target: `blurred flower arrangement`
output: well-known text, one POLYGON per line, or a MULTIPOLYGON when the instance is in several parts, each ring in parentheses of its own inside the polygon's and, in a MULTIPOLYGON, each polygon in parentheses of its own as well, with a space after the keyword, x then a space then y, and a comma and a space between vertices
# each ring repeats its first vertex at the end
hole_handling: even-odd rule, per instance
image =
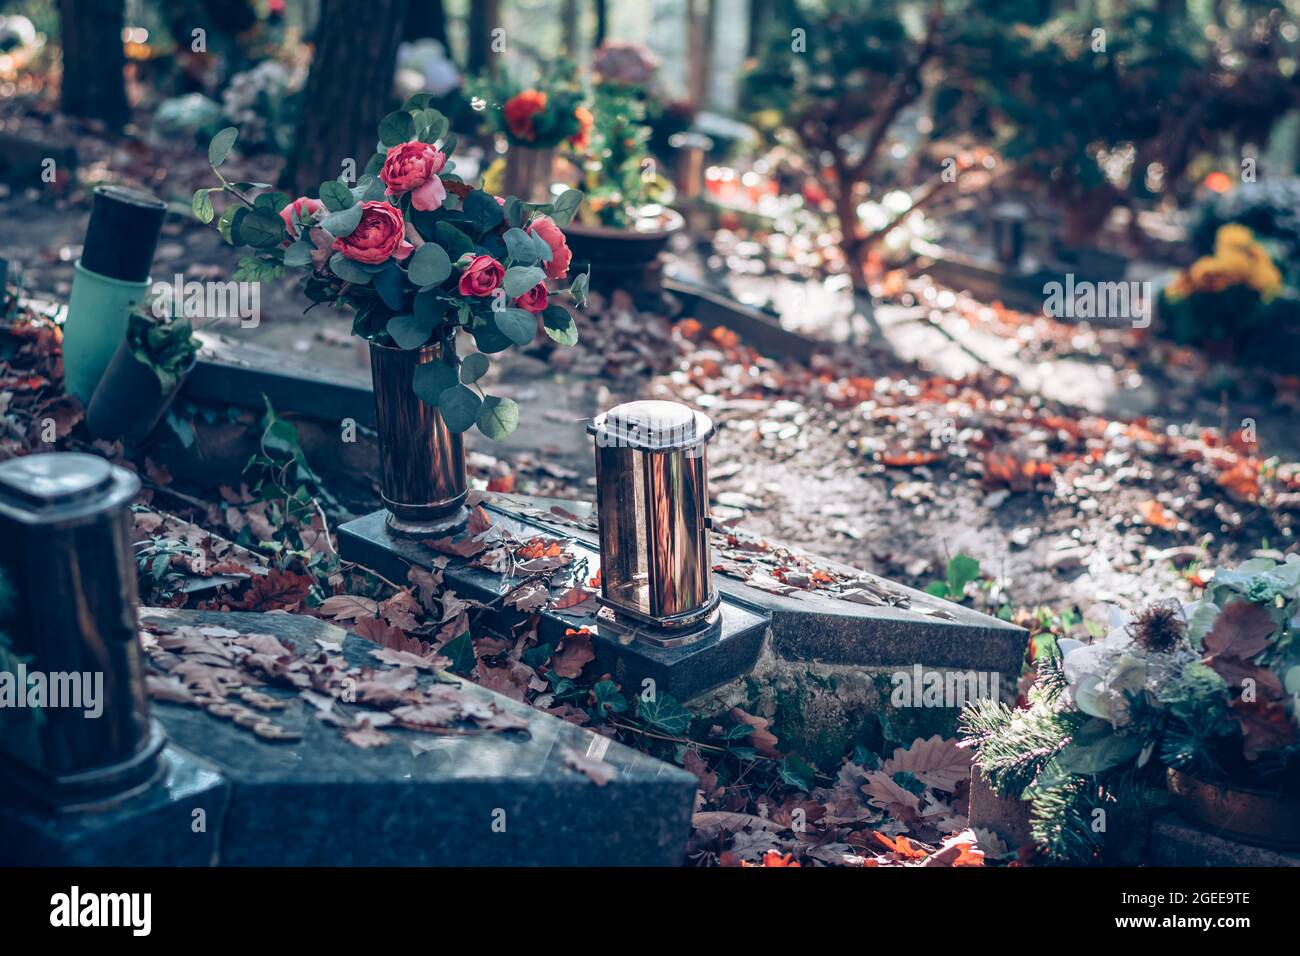
POLYGON ((474 86, 475 96, 486 106, 483 115, 489 127, 503 136, 510 145, 546 149, 567 145, 576 149, 585 149, 588 144, 592 125, 592 113, 584 106, 585 95, 572 63, 560 60, 551 70, 531 86, 521 88, 508 82, 481 81, 474 86))
POLYGON ((588 147, 582 154, 583 185, 589 200, 579 217, 583 225, 633 228, 647 205, 666 201, 672 186, 660 174, 647 146, 651 131, 645 120, 645 105, 635 92, 623 84, 600 84, 594 90, 594 126, 588 147))
POLYGON ((1275 315, 1271 306, 1284 288, 1283 276, 1268 251, 1244 225, 1229 223, 1217 227, 1212 254, 1201 258, 1174 278, 1162 292, 1160 306, 1166 324, 1177 342, 1212 342, 1239 343, 1272 322, 1275 315))
POLYGON ((466 184, 454 173, 455 138, 444 115, 428 107, 430 93, 414 95, 379 125, 379 148, 354 187, 335 179, 322 183, 316 196, 291 197, 264 184, 230 182, 219 172, 238 135, 234 127, 220 131, 209 146, 209 162, 221 185, 196 191, 193 212, 204 223, 214 222, 229 244, 251 247, 235 279, 278 278, 288 269, 304 270, 306 296, 314 303, 350 307, 355 313, 353 332, 375 345, 411 350, 439 345, 443 361, 421 365, 413 385, 417 396, 440 411, 449 430, 460 433, 473 426, 498 441, 516 428, 519 412, 513 400, 485 394, 477 383, 489 369, 488 355, 529 344, 540 329, 559 344, 574 345, 578 335, 571 313, 552 299, 568 298, 577 306, 584 304, 588 275, 568 276, 571 257, 563 231, 582 204, 582 193, 569 189, 548 204, 529 204, 514 198, 503 199, 466 184), (461 329, 473 336, 478 352, 461 359, 455 352, 455 333, 461 329), (213 195, 234 200, 217 217, 213 195), (568 279, 568 288, 552 291, 547 283, 568 279))
POLYGON ((1032 836, 1038 851, 1051 858, 1072 863, 1140 861, 1148 814, 1165 803, 1163 788, 1167 770, 1181 771, 1214 785, 1265 790, 1284 800, 1300 796, 1300 555, 1289 555, 1284 564, 1261 558, 1214 574, 1201 601, 1191 604, 1155 603, 1134 616, 1112 613, 1105 637, 1087 644, 1066 638, 1058 641, 1059 655, 1043 657, 1025 709, 1013 709, 997 701, 979 701, 963 714, 963 734, 975 751, 974 762, 998 794, 1030 802, 1032 836), (1095 827, 1099 812, 1109 825, 1095 827))

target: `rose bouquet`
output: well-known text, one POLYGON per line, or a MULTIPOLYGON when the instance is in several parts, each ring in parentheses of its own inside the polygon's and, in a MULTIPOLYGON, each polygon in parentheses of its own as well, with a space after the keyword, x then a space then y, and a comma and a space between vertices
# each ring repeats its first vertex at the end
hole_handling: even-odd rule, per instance
POLYGON ((443 115, 428 107, 429 94, 415 94, 379 126, 379 149, 353 187, 337 179, 322 183, 316 196, 291 197, 262 183, 229 182, 219 171, 238 135, 234 128, 223 129, 211 141, 208 160, 221 185, 195 192, 193 212, 204 223, 214 222, 230 244, 251 247, 235 278, 254 279, 279 277, 288 269, 302 270, 306 295, 312 302, 350 307, 355 313, 353 332, 378 346, 410 350, 440 345, 441 361, 420 363, 411 382, 419 399, 438 410, 449 431, 462 432, 473 426, 497 441, 515 430, 519 413, 514 401, 484 393, 478 384, 490 367, 490 355, 529 344, 540 330, 560 344, 573 345, 578 337, 571 313, 555 300, 566 299, 579 307, 585 302, 588 275, 569 276, 571 257, 563 231, 582 203, 582 193, 569 189, 545 205, 495 197, 462 181, 454 172, 455 140, 443 115), (471 335, 478 350, 462 358, 456 354, 455 334, 462 330, 471 335), (213 203, 214 195, 232 199, 218 218, 213 203))

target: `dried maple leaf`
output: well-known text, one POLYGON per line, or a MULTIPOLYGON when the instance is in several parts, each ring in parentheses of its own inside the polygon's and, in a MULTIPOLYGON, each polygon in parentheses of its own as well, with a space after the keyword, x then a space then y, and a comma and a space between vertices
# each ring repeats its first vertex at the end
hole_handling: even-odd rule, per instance
POLYGON ((782 855, 778 850, 768 850, 763 855, 760 863, 752 863, 743 860, 739 863, 741 867, 801 867, 800 863, 793 860, 793 854, 782 855))
POLYGON ((960 747, 955 739, 945 739, 936 734, 927 739, 917 738, 906 750, 898 747, 890 758, 882 764, 881 769, 884 773, 891 775, 898 772, 911 772, 922 784, 952 794, 961 783, 969 779, 971 762, 971 752, 960 747))
POLYGON ((385 746, 391 741, 391 737, 367 723, 360 721, 359 726, 342 730, 342 737, 349 743, 360 748, 369 749, 385 746))
POLYGON ((921 865, 926 866, 984 866, 984 852, 978 845, 978 840, 973 831, 966 829, 947 838, 939 849, 930 855, 921 865))
POLYGON ((1138 509, 1143 522, 1148 525, 1166 530, 1175 530, 1179 524, 1179 520, 1177 516, 1167 511, 1160 502, 1153 500, 1148 500, 1139 504, 1138 509))
POLYGON ((1266 648, 1276 627, 1267 609, 1260 605, 1241 600, 1235 600, 1224 606, 1215 619, 1213 627, 1204 639, 1203 646, 1207 654, 1217 656, 1230 656, 1248 660, 1257 656, 1266 648))
POLYGON ((1248 501, 1253 501, 1258 498, 1260 491, 1258 468, 1251 459, 1239 459, 1235 464, 1221 473, 1217 479, 1217 483, 1236 497, 1248 501))

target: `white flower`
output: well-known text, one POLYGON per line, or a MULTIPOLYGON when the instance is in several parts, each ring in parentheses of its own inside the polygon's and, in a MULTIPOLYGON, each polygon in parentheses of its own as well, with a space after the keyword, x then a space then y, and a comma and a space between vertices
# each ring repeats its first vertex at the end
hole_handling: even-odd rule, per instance
MULTIPOLYGON (((1088 715, 1105 719, 1117 728, 1128 724, 1128 703, 1125 695, 1144 690, 1156 691, 1171 677, 1180 672, 1186 664, 1196 659, 1196 653, 1187 647, 1162 652, 1150 650, 1135 642, 1128 630, 1133 616, 1109 605, 1106 637, 1091 644, 1068 638, 1057 640, 1062 656, 1062 669, 1068 683, 1065 703, 1088 715)), ((1188 620, 1197 608, 1195 604, 1182 605, 1184 620, 1188 620)))

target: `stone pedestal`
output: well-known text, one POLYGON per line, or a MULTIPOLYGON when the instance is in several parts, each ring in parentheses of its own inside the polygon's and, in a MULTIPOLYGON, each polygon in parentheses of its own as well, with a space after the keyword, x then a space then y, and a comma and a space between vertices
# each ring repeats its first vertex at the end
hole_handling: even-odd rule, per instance
MULTIPOLYGON (((950 687, 976 681, 1005 697, 1013 695, 1028 636, 1024 629, 817 557, 817 565, 850 574, 888 590, 901 604, 880 607, 806 591, 780 596, 719 574, 713 577, 722 599, 722 627, 716 635, 683 647, 663 648, 600 627, 593 604, 573 610, 543 610, 540 625, 542 640, 562 635, 566 628, 588 627, 593 630, 598 669, 612 673, 628 690, 638 690, 647 678, 700 716, 711 716, 739 706, 750 714, 772 718, 782 746, 817 766, 834 768, 856 744, 878 747, 889 740, 907 743, 918 736, 953 735, 960 706, 925 696, 921 684, 929 679, 950 687), (902 684, 917 692, 900 702, 902 684)), ((568 550, 587 562, 590 576, 600 569, 593 509, 589 503, 500 494, 487 506, 492 519, 521 541, 537 536, 571 541, 568 550)), ((405 581, 410 567, 429 568, 447 558, 416 540, 398 538, 386 530, 382 511, 340 526, 340 550, 343 558, 373 569, 393 581, 405 581)), ((453 557, 443 570, 444 583, 461 596, 492 602, 512 586, 500 576, 453 557)), ((498 614, 497 626, 508 627, 523 615, 498 614)))

